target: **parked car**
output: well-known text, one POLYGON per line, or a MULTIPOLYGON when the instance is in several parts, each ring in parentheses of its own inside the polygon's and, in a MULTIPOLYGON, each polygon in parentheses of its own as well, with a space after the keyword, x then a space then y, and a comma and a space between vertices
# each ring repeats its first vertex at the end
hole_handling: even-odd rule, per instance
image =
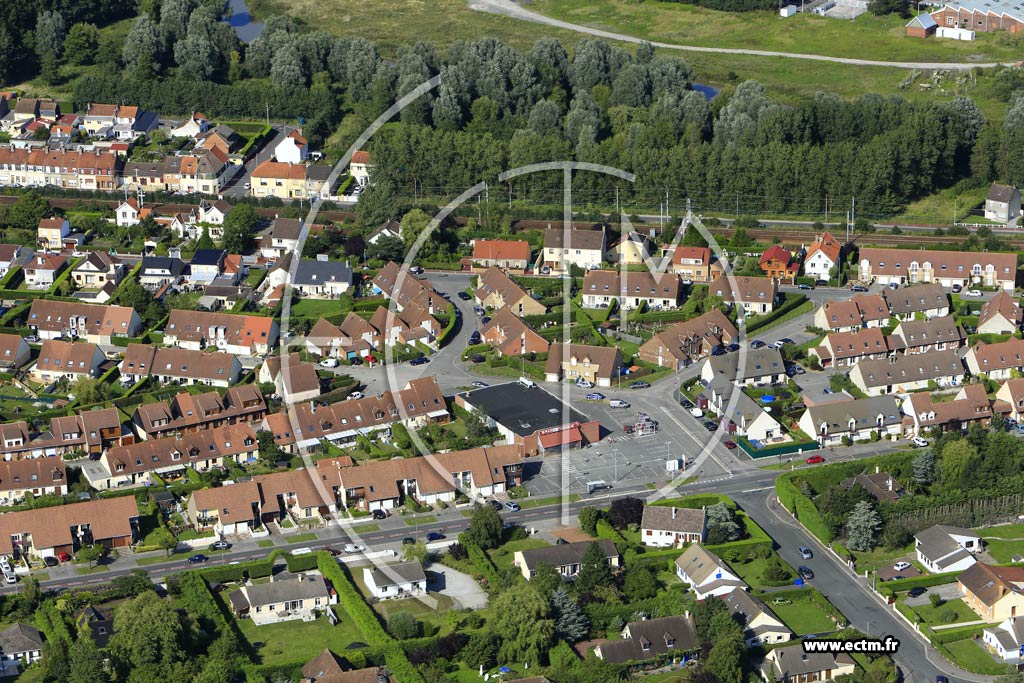
POLYGON ((822 455, 818 454, 806 458, 805 462, 808 464, 819 464, 825 462, 825 458, 822 455))
POLYGON ((764 347, 767 345, 761 340, 756 339, 750 342, 750 349, 759 349, 764 347))
POLYGON ((829 285, 829 281, 824 279, 820 279, 815 281, 815 286, 820 287, 826 287, 829 285))
POLYGON ((356 356, 350 359, 350 363, 353 365, 361 365, 363 364, 363 360, 360 356, 356 356))
POLYGON ((697 407, 694 407, 689 409, 691 415, 696 418, 703 418, 704 414, 703 410, 697 407))
POLYGON ((334 358, 327 358, 319 362, 319 366, 325 368, 334 368, 338 367, 339 363, 338 359, 334 358))
POLYGON ((474 306, 473 310, 475 314, 479 316, 483 316, 485 314, 485 310, 482 307, 478 306, 474 306))
POLYGON ((727 347, 727 351, 732 352, 738 351, 740 347, 739 343, 735 343, 730 343, 727 347))
POLYGON ((576 386, 583 388, 593 388, 594 384, 588 380, 580 378, 575 381, 576 386))
POLYGON ((918 587, 911 588, 908 592, 908 597, 914 598, 919 597, 927 592, 927 588, 916 586, 918 587))
POLYGON ((413 274, 421 274, 425 271, 422 267, 418 266, 413 266, 409 268, 409 272, 413 274))
POLYGON ((786 337, 780 339, 776 344, 780 349, 780 345, 792 345, 796 342, 790 338, 786 337))
POLYGON ((684 398, 680 401, 680 404, 683 408, 688 409, 693 408, 694 406, 693 402, 688 399, 684 398))
POLYGON ((798 572, 801 578, 805 580, 811 580, 814 578, 814 574, 812 570, 806 566, 802 565, 798 567, 798 572))
POLYGON ((962 293, 962 297, 973 298, 978 298, 982 297, 982 292, 976 289, 972 289, 962 293))
POLYGON ((588 393, 585 397, 586 400, 601 401, 605 399, 604 395, 600 393, 588 393))
POLYGON ((813 558, 813 554, 810 548, 801 545, 798 549, 800 555, 802 559, 808 560, 813 558))
POLYGON ((620 399, 611 399, 609 402, 609 406, 612 408, 630 408, 630 403, 624 400, 620 399))
POLYGON ((486 325, 491 321, 491 317, 489 316, 484 315, 481 319, 480 321, 482 325, 486 325))
POLYGON ((209 545, 209 550, 214 551, 222 551, 230 549, 232 544, 226 541, 222 540, 218 540, 209 545))
POLYGON ((705 421, 703 425, 707 431, 712 432, 716 431, 718 429, 718 425, 713 422, 709 420, 710 421, 705 421))
POLYGON ((56 557, 50 556, 43 557, 44 563, 47 567, 51 567, 58 566, 59 562, 56 557))
POLYGON ((899 287, 899 283, 895 282, 890 282, 888 287, 892 290, 897 290, 899 287))
POLYGON ((639 389, 648 388, 651 386, 650 383, 643 381, 633 381, 629 386, 630 389, 639 389))
POLYGON ((415 366, 423 365, 429 363, 430 359, 425 356, 420 356, 415 358, 410 361, 410 365, 415 366))
POLYGON ((344 547, 344 552, 350 554, 361 553, 366 551, 366 547, 362 545, 354 543, 346 543, 344 547))
POLYGON ((482 339, 479 331, 474 330, 471 334, 469 338, 469 345, 475 345, 480 344, 482 339))
POLYGON ((920 437, 915 437, 911 439, 912 444, 916 447, 928 447, 929 443, 928 441, 920 437))
POLYGON ((503 506, 501 502, 492 499, 489 502, 492 507, 499 511, 503 510, 503 506))
POLYGON ((481 354, 476 354, 471 357, 471 361, 475 364, 479 364, 485 362, 486 360, 485 356, 481 354))
POLYGON ((520 511, 520 504, 510 501, 505 503, 505 508, 510 511, 515 512, 520 511))
POLYGON ((414 545, 416 544, 416 540, 414 538, 410 537, 405 537, 401 540, 402 545, 414 545))
POLYGON ((356 391, 351 393, 347 396, 347 400, 356 400, 364 398, 363 392, 356 391))
POLYGON ((801 290, 807 290, 807 291, 815 289, 814 285, 804 283, 800 283, 797 287, 801 290))
POLYGON ((34 335, 29 335, 25 337, 26 342, 29 343, 38 343, 40 342, 40 338, 36 335, 32 334, 34 335))
POLYGON ((197 554, 188 558, 188 564, 197 564, 206 562, 208 559, 205 555, 201 554, 197 554))
POLYGON ((65 563, 71 561, 72 558, 70 554, 62 551, 63 552, 58 552, 57 557, 60 563, 65 563))
POLYGON ((337 557, 341 555, 341 551, 333 547, 329 546, 324 546, 321 550, 328 553, 332 557, 337 557))
POLYGON ((958 293, 962 291, 962 286, 959 284, 954 284, 952 287, 952 292, 954 293, 958 293))
POLYGON ((485 388, 489 386, 486 382, 478 381, 474 381, 471 385, 477 388, 485 388))
POLYGON ((737 448, 737 444, 733 441, 729 440, 725 440, 723 444, 728 450, 734 450, 737 448))
POLYGON ((471 300, 472 298, 467 292, 463 291, 459 291, 457 294, 458 298, 465 301, 471 300))
POLYGON ((899 561, 894 564, 893 567, 895 571, 903 571, 910 568, 912 564, 906 561, 899 561))
POLYGON ((859 284, 854 284, 856 285, 851 286, 851 291, 856 292, 867 292, 868 288, 864 286, 859 284))
POLYGON ((726 349, 723 346, 719 345, 713 348, 711 352, 711 356, 721 356, 726 353, 726 349))
POLYGON ((378 509, 372 510, 372 519, 377 520, 382 520, 387 519, 388 513, 384 510, 378 509))
POLYGON ((426 537, 427 542, 434 542, 442 540, 446 538, 445 534, 438 532, 429 532, 426 537))

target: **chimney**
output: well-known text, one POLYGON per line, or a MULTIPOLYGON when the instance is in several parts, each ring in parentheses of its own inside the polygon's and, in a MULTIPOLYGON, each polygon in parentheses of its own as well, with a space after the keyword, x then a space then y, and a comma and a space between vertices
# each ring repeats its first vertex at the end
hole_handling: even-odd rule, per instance
POLYGON ((875 468, 875 472, 877 475, 880 471, 880 468, 877 464, 875 468))
POLYGON ((310 401, 310 409, 311 413, 315 414, 317 406, 316 402, 314 401, 310 401))
POLYGON ((887 487, 890 492, 893 491, 893 480, 891 476, 887 478, 887 487))
POLYGON ((677 515, 677 508, 673 507, 672 508, 672 519, 675 520, 677 515))

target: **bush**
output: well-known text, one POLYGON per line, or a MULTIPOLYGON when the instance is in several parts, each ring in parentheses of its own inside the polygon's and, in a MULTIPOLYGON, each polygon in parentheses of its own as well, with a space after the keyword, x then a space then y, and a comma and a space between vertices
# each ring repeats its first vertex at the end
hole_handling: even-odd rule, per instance
POLYGON ((421 637, 422 631, 422 625, 411 613, 404 611, 400 611, 391 615, 388 620, 387 625, 388 631, 396 638, 403 640, 421 637))
POLYGON ((935 593, 929 593, 929 600, 933 608, 937 608, 942 605, 945 601, 939 594, 935 593))
POLYGON ((953 624, 957 619, 957 614, 953 609, 947 608, 940 612, 939 617, 940 621, 944 624, 953 624))

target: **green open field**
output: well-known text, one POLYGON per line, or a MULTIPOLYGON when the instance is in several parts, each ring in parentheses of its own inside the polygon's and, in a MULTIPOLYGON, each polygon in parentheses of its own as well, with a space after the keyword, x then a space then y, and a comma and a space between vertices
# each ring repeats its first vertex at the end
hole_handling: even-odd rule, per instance
POLYGON ((944 645, 944 647, 952 656, 954 662, 965 669, 979 673, 996 675, 1008 672, 1009 666, 998 662, 984 650, 982 646, 972 639, 965 639, 944 645))
POLYGON ((237 621, 243 634, 250 643, 265 643, 257 650, 264 664, 303 662, 310 660, 328 647, 335 652, 343 652, 350 643, 361 642, 360 632, 349 615, 338 605, 331 607, 339 620, 337 626, 332 626, 324 615, 311 622, 296 620, 260 626, 255 625, 250 619, 241 619, 237 621))
POLYGON ((495 550, 489 551, 492 560, 498 568, 503 568, 512 567, 515 552, 542 547, 549 545, 546 541, 538 538, 529 538, 507 543, 495 550))
POLYGON ((937 608, 928 603, 911 607, 911 609, 919 615, 924 622, 930 626, 941 626, 947 623, 973 622, 978 620, 978 615, 966 605, 964 601, 960 599, 944 602, 937 608), (943 622, 942 617, 943 613, 950 610, 957 615, 953 622, 943 622))
POLYGON ((760 597, 782 621, 789 628, 798 635, 829 633, 836 630, 836 624, 822 608, 822 604, 828 604, 825 598, 812 589, 803 589, 765 595, 760 597), (774 599, 788 600, 790 604, 775 604, 774 599))

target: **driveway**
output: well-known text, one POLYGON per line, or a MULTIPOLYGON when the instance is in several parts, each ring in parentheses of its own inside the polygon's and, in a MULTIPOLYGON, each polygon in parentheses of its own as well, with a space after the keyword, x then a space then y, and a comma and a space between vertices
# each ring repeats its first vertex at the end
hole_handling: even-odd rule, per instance
POLYGON ((428 590, 436 592, 451 598, 460 606, 467 609, 481 609, 487 607, 488 601, 486 593, 472 577, 449 567, 439 564, 434 564, 430 570, 426 572, 428 580, 428 590))

